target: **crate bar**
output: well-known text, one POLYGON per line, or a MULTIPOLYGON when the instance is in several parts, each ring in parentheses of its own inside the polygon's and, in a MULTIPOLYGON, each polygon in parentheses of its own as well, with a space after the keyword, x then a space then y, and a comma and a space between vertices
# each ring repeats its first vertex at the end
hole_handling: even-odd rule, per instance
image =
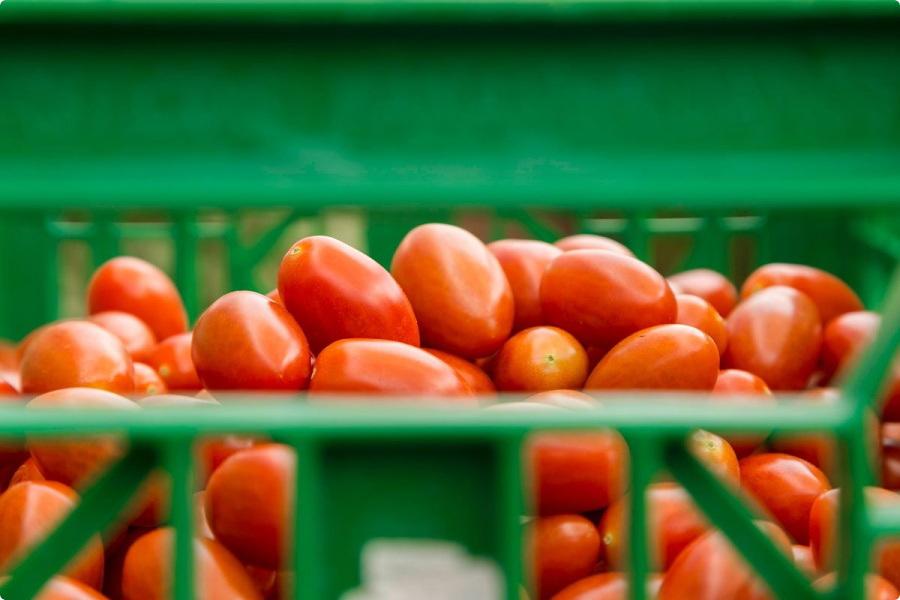
POLYGON ((629 560, 629 587, 631 600, 647 600, 647 581, 650 570, 647 522, 647 488, 656 472, 661 459, 659 439, 642 434, 635 433, 625 437, 630 453, 631 488, 630 504, 628 554, 629 560))
POLYGON ((502 522, 500 527, 501 543, 501 563, 505 575, 506 593, 507 600, 521 600, 519 586, 525 582, 525 575, 523 567, 521 517, 526 515, 526 492, 522 469, 524 463, 523 459, 524 437, 517 435, 505 435, 495 446, 499 456, 498 464, 500 471, 500 492, 497 499, 497 509, 502 522))
POLYGON ((174 572, 173 591, 175 600, 193 600, 195 584, 194 546, 195 530, 194 525, 193 468, 194 460, 193 443, 190 437, 178 437, 164 440, 163 450, 166 468, 171 477, 171 524, 174 529, 174 572))
MULTIPOLYGON (((310 437, 296 437, 289 440, 296 453, 296 463, 294 496, 295 506, 293 526, 293 558, 294 572, 292 597, 296 600, 307 600, 321 597, 323 569, 327 568, 323 556, 322 506, 321 465, 322 456, 319 443, 310 437)), ((285 582, 279 579, 278 584, 284 586, 285 582)), ((282 596, 286 595, 286 591, 282 589, 282 596)))

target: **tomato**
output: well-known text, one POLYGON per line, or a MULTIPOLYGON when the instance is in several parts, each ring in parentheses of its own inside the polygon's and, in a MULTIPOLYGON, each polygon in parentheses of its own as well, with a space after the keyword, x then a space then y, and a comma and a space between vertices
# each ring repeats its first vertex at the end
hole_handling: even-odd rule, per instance
POLYGON ((293 539, 293 532, 291 528, 295 490, 295 473, 296 455, 292 448, 280 444, 265 444, 233 454, 211 475, 206 492, 206 511, 211 529, 218 540, 244 563, 269 569, 277 569, 285 564, 289 550, 289 540, 293 539))
POLYGON ((21 367, 21 378, 22 392, 26 394, 38 394, 71 387, 95 388, 123 394, 133 392, 133 364, 131 358, 118 338, 95 324, 77 321, 69 321, 47 327, 32 340, 22 360, 21 367))
POLYGON ((194 501, 194 512, 196 536, 209 539, 216 539, 210 527, 206 512, 206 491, 195 492, 193 497, 194 501))
POLYGON ((317 394, 317 399, 321 399, 323 392, 333 393, 358 394, 362 392, 399 395, 456 396, 467 403, 474 404, 475 400, 471 389, 460 374, 444 361, 419 348, 398 342, 383 340, 349 339, 335 342, 318 355, 309 390, 317 394))
POLYGON ((509 239, 490 243, 486 246, 498 260, 510 284, 514 300, 515 312, 513 332, 548 324, 543 314, 540 299, 540 286, 544 272, 551 261, 562 253, 560 249, 545 242, 530 240, 517 240, 509 239))
POLYGON ((668 281, 675 294, 688 294, 700 297, 712 305, 723 318, 728 316, 737 303, 737 291, 734 285, 724 275, 709 269, 693 269, 669 276, 668 281))
POLYGON ((198 320, 194 330, 192 345, 192 360, 199 378, 204 388, 211 390, 260 390, 281 391, 304 390, 308 385, 311 368, 310 349, 303 331, 285 308, 260 294, 247 291, 237 291, 222 296, 209 307, 198 320))
POLYGON ((571 334, 554 327, 533 327, 517 333, 506 342, 502 348, 494 369, 494 381, 499 391, 541 391, 559 389, 581 389, 588 375, 588 358, 585 350, 571 334))
POLYGON ((717 380, 719 369, 719 355, 714 342, 708 335, 694 328, 683 325, 661 325, 639 331, 622 341, 610 350, 588 377, 584 388, 602 390, 619 389, 712 390, 717 380))
POLYGON ((12 477, 8 485, 11 487, 19 483, 30 481, 45 481, 45 478, 33 458, 29 458, 17 468, 12 477))
POLYGON ((862 350, 872 342, 877 334, 881 324, 881 316, 876 313, 867 311, 857 311, 843 314, 831 320, 824 329, 822 346, 821 363, 826 383, 845 369, 858 357, 862 350))
MULTIPOLYGON (((555 596, 552 600, 630 600, 628 577, 622 573, 600 573, 583 579, 569 586, 555 596)), ((657 598, 658 592, 663 580, 663 575, 651 575, 647 585, 647 600, 653 600, 657 598)))
MULTIPOLYGON (((900 593, 896 587, 884 578, 877 575, 867 574, 865 578, 865 600, 896 600, 900 597, 900 593)), ((814 582, 813 587, 819 591, 828 591, 833 589, 837 582, 836 573, 829 573, 814 582)))
POLYGON ((573 410, 581 410, 595 407, 600 405, 592 397, 587 394, 575 390, 563 389, 552 390, 544 391, 527 398, 527 402, 553 405, 562 408, 573 410))
MULTIPOLYGON (((0 570, 7 572, 23 558, 49 534, 74 508, 79 500, 77 494, 70 488, 59 482, 22 482, 0 495, 0 570)), ((103 546, 99 536, 94 535, 72 564, 65 571, 66 575, 97 590, 102 586, 104 566, 103 546)))
POLYGON ((154 368, 144 363, 134 362, 134 393, 136 397, 149 396, 168 393, 168 388, 163 380, 154 368))
POLYGON ((174 335, 160 343, 155 347, 146 361, 148 365, 155 369, 162 378, 170 391, 188 391, 201 390, 202 386, 194 366, 192 356, 192 332, 174 335))
MULTIPOLYGON (((771 448, 777 452, 794 456, 802 459, 814 465, 826 473, 835 473, 837 468, 837 450, 834 436, 826 433, 812 434, 788 435, 780 434, 774 435, 770 441, 771 448)), ((833 388, 819 388, 803 392, 799 396, 806 400, 828 404, 837 403, 840 399, 840 392, 833 388)))
MULTIPOLYGON (((172 562, 175 539, 174 529, 168 527, 158 529, 144 535, 133 544, 126 554, 122 578, 122 589, 126 600, 167 600, 172 597, 172 562)), ((241 563, 229 551, 216 541, 197 537, 194 541, 194 558, 197 577, 196 600, 262 600, 262 597, 241 563)))
POLYGON ((780 263, 772 263, 760 267, 749 276, 741 288, 741 296, 745 299, 761 290, 774 286, 787 286, 797 290, 809 297, 816 307, 822 323, 826 324, 834 318, 844 313, 864 310, 864 306, 856 293, 844 282, 834 275, 810 266, 780 263))
MULTIPOLYGON (((774 600, 774 596, 722 533, 718 531, 711 531, 697 539, 681 552, 665 576, 657 600, 774 600)), ((778 549, 790 556, 791 550, 790 540, 780 528, 770 522, 757 522, 757 526, 771 539, 778 549)))
POLYGON ((565 252, 577 250, 602 250, 616 253, 631 257, 636 256, 625 245, 611 238, 603 236, 591 234, 576 234, 557 240, 553 245, 565 252))
MULTIPOLYGON (((675 483, 656 483, 646 489, 649 545, 651 569, 656 567, 663 571, 668 570, 681 551, 695 539, 710 529, 710 525, 683 488, 675 483)), ((631 498, 629 494, 614 502, 606 511, 599 525, 605 560, 613 571, 626 570, 628 561, 627 552, 628 545, 627 541, 630 516, 629 503, 631 498)))
POLYGON ((896 490, 900 489, 900 423, 884 423, 881 428, 882 446, 882 479, 883 487, 892 490, 896 490))
POLYGON ((585 346, 611 347, 636 332, 657 325, 673 323, 678 313, 674 295, 663 277, 648 265, 632 257, 601 250, 578 250, 565 253, 552 261, 545 272, 540 293, 543 311, 550 323, 571 333, 585 346))
POLYGON ((727 345, 727 336, 724 320, 712 305, 700 297, 686 294, 677 294, 676 299, 678 310, 676 323, 694 327, 710 336, 715 343, 720 355, 725 352, 727 345))
POLYGON ((187 331, 188 323, 186 311, 180 294, 170 278, 162 271, 153 265, 138 258, 124 256, 114 258, 101 265, 94 273, 88 285, 87 296, 88 311, 91 315, 106 311, 120 311, 132 314, 148 325, 159 341, 187 331))
POLYGON ((466 382, 475 394, 482 396, 496 396, 496 387, 491 379, 480 367, 469 361, 449 353, 433 349, 423 349, 428 353, 438 358, 453 368, 466 382))
POLYGON ((14 387, 4 379, 0 378, 0 397, 17 396, 19 391, 14 387))
POLYGON ((822 471, 808 462, 790 455, 775 453, 769 453, 750 456, 740 460, 741 485, 744 491, 779 522, 798 544, 808 544, 810 540, 809 530, 810 512, 813 504, 819 496, 831 488, 830 483, 822 471))
POLYGON ((686 439, 686 447, 709 471, 716 475, 725 483, 737 487, 741 482, 738 458, 728 442, 720 436, 704 430, 696 430, 686 439))
POLYGON ((772 390, 799 390, 804 388, 815 370, 821 349, 822 326, 815 304, 804 294, 790 287, 774 286, 760 291, 745 299, 732 311, 726 322, 729 344, 723 359, 725 366, 749 371, 761 377, 772 390))
POLYGON ((277 288, 275 288, 265 295, 278 304, 283 306, 284 304, 279 293, 277 288))
POLYGON ((155 334, 145 323, 135 316, 121 311, 105 311, 90 316, 87 320, 108 331, 119 338, 126 350, 131 356, 133 361, 145 361, 157 341, 155 334))
POLYGON ((528 552, 538 592, 536 598, 546 600, 570 584, 591 574, 596 566, 600 553, 600 536, 597 529, 592 522, 580 515, 558 515, 546 517, 542 517, 529 524, 526 532, 528 552))
POLYGON ((76 580, 60 576, 56 576, 51 579, 40 591, 33 600, 106 600, 106 597, 76 580))
POLYGON ((418 346, 420 341, 419 332, 413 307, 398 284, 382 266, 361 252, 342 242, 326 236, 312 236, 296 242, 284 257, 278 271, 278 291, 286 309, 294 317, 306 336, 313 352, 317 354, 324 348, 335 341, 348 338, 367 338, 392 340, 418 346))
MULTIPOLYGON (((795 565, 807 577, 812 578, 816 576, 817 571, 811 549, 808 545, 798 545, 796 544, 792 546, 792 553, 795 565)), ((897 600, 895 598, 891 600, 897 600)))
POLYGON ((154 530, 147 528, 131 528, 123 536, 120 543, 114 548, 108 549, 107 554, 103 588, 102 592, 112 600, 125 600, 122 588, 123 569, 126 555, 135 542, 143 536, 154 530))
MULTIPOLYGON (((768 386, 761 378, 749 372, 737 369, 726 369, 719 372, 711 397, 712 401, 717 403, 742 404, 766 406, 772 407, 777 406, 777 402, 768 386)), ((761 433, 731 434, 723 437, 729 442, 738 458, 742 458, 750 454, 760 446, 768 435, 767 431, 761 433)))
POLYGON ((511 333, 515 312, 513 292, 498 260, 478 238, 461 228, 443 224, 427 224, 415 228, 402 240, 392 260, 391 272, 409 298, 419 322, 423 345, 450 352, 467 359, 486 357, 499 350, 511 333))
POLYGON ((18 377, 20 356, 18 352, 17 345, 9 341, 0 339, 0 394, 2 396, 4 385, 18 389, 18 377))

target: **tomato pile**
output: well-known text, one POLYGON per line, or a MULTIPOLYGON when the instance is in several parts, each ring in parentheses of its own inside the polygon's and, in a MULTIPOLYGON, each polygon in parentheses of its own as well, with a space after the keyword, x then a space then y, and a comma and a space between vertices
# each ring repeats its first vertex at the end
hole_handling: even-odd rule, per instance
MULTIPOLYGON (((307 392, 308 401, 327 404, 349 394, 377 403, 399 398, 497 410, 580 411, 604 402, 603 392, 627 390, 695 391, 717 404, 751 401, 763 407, 777 404, 779 393, 798 392, 817 402, 834 402, 837 385, 878 331, 880 316, 867 310, 849 286, 831 274, 803 265, 769 264, 753 272, 739 290, 724 276, 701 268, 666 278, 614 240, 592 235, 571 236, 554 243, 504 239, 487 245, 459 227, 430 223, 411 230, 398 247, 389 270, 347 244, 325 236, 306 237, 289 248, 279 268, 277 289, 265 295, 243 290, 226 294, 209 306, 191 329, 179 291, 163 272, 138 258, 118 257, 102 265, 91 278, 87 294, 88 317, 45 324, 18 343, 0 347, 0 398, 36 409, 151 410, 158 406, 217 406, 217 391, 307 392), (498 392, 526 393, 525 400, 497 403, 498 392)), ((618 432, 604 430, 585 433, 540 433, 529 441, 524 462, 534 510, 526 524, 523 544, 534 587, 522 596, 537 600, 611 600, 627 597, 628 447, 618 432)), ((198 447, 195 560, 199 580, 198 597, 211 600, 280 598, 289 589, 295 454, 291 448, 266 439, 232 436, 202 441, 198 447)), ((726 484, 758 508, 758 527, 821 588, 832 587, 836 540, 835 447, 827 436, 720 435, 699 429, 688 440, 689 449, 726 484)), ((105 436, 79 440, 28 439, 25 445, 3 443, 0 452, 0 574, 6 573, 76 505, 81 492, 124 452, 122 439, 105 436)), ((773 597, 720 532, 713 529, 680 485, 661 478, 647 489, 653 597, 663 600, 765 600, 773 597)), ((173 531, 167 526, 169 481, 159 476, 149 480, 131 506, 127 527, 109 542, 96 537, 39 598, 154 600, 171 594, 173 531)), ((900 365, 891 372, 882 405, 882 459, 885 488, 869 489, 871 503, 897 503, 900 475, 900 417, 900 365)), ((868 598, 893 600, 900 595, 900 542, 880 545, 868 583, 868 598)))

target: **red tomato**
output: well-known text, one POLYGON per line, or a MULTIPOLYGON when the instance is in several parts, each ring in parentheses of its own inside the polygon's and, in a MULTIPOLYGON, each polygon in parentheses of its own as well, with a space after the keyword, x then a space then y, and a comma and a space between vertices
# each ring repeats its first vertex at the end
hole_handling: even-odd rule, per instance
POLYGON ((137 258, 124 256, 111 259, 99 267, 90 280, 87 292, 88 313, 93 314, 106 311, 120 311, 132 314, 148 325, 159 342, 188 329, 187 314, 180 294, 170 278, 162 271, 150 263, 137 258))
POLYGON ((318 355, 313 376, 309 388, 310 392, 357 394, 361 392, 400 395, 446 396, 456 396, 474 405, 475 400, 471 389, 462 377, 451 366, 420 348, 398 342, 383 340, 348 339, 335 342, 318 355))
POLYGON ((28 458, 25 462, 20 465, 14 473, 9 483, 9 488, 19 483, 30 481, 45 481, 45 478, 33 458, 28 458))
POLYGON ((146 361, 148 365, 155 369, 162 378, 170 391, 188 391, 201 390, 202 386, 194 366, 192 356, 192 332, 174 335, 160 343, 155 347, 146 361))
MULTIPOLYGON (((658 600, 775 600, 773 596, 764 583, 751 569, 721 532, 711 531, 697 539, 682 551, 666 575, 659 592, 658 600)), ((757 526, 788 556, 791 552, 790 542, 783 531, 773 523, 757 522, 757 526)))
POLYGON ((134 361, 144 361, 157 343, 156 337, 151 329, 145 323, 135 316, 121 311, 105 311, 90 316, 87 320, 108 331, 120 339, 123 345, 134 361))
POLYGON ((560 249, 545 242, 530 240, 516 240, 510 239, 497 241, 486 245, 499 262, 510 284, 514 299, 515 313, 513 332, 537 326, 548 324, 543 314, 540 299, 540 286, 544 272, 551 261, 562 253, 560 249))
MULTIPOLYGON (((737 369, 727 369, 719 372, 711 397, 712 402, 733 404, 738 403, 745 404, 752 397, 751 404, 772 407, 777 406, 777 402, 768 386, 761 378, 749 372, 737 369)), ((768 435, 767 431, 762 433, 732 434, 724 437, 729 442, 738 458, 742 458, 749 455, 763 443, 768 435)))
POLYGON ((146 528, 130 528, 121 539, 121 543, 114 548, 108 548, 103 587, 103 592, 111 600, 125 600, 122 588, 123 569, 126 555, 135 542, 143 536, 154 530, 146 528))
MULTIPOLYGON (((173 529, 168 527, 155 530, 139 538, 127 552, 123 568, 122 589, 127 600, 167 600, 172 597, 172 561, 175 538, 173 529)), ((194 542, 194 559, 197 576, 196 599, 201 600, 263 600, 256 586, 239 561, 219 543, 205 538, 196 538, 194 542)))
POLYGON ((18 392, 16 388, 6 381, 0 377, 0 397, 18 396, 18 392))
POLYGON ((131 358, 118 338, 95 324, 77 321, 69 321, 47 327, 32 340, 22 360, 21 367, 21 378, 22 392, 26 394, 37 394, 72 387, 95 388, 123 394, 133 392, 133 364, 131 358))
POLYGON ((876 313, 867 311, 845 313, 831 320, 824 329, 821 358, 821 365, 824 372, 824 384, 829 381, 849 366, 865 347, 873 341, 881 324, 881 316, 876 313))
POLYGON ((577 234, 559 239, 553 245, 565 252, 577 250, 602 250, 616 253, 631 257, 636 256, 625 245, 611 238, 603 236, 591 234, 577 234))
POLYGON ((745 299, 761 290, 773 286, 786 286, 796 289, 809 297, 816 306, 822 322, 826 324, 832 319, 844 313, 864 310, 864 306, 855 292, 845 283, 834 275, 810 266, 779 263, 772 263, 760 267, 749 276, 741 288, 741 296, 745 299))
POLYGON ((727 345, 727 336, 724 320, 712 305, 700 297, 686 294, 677 294, 676 299, 678 310, 676 323, 694 327, 710 336, 715 343, 720 355, 725 352, 727 345))
POLYGON ((726 322, 729 344, 723 359, 726 366, 748 371, 761 377, 772 390, 799 390, 805 388, 817 365, 821 348, 822 327, 817 309, 808 297, 792 288, 783 286, 775 286, 756 293, 742 301, 729 316, 726 322))
POLYGON ((34 600, 106 600, 106 596, 102 595, 91 588, 73 579, 67 577, 55 576, 43 587, 34 600))
POLYGON ((498 260, 477 237, 459 227, 443 224, 428 224, 417 227, 408 233, 399 246, 392 260, 391 272, 408 296, 417 316, 424 345, 453 353, 464 358, 471 359, 489 356, 498 350, 510 335, 515 313, 513 292, 498 260))
MULTIPOLYGON (((657 483, 649 486, 646 490, 649 544, 651 568, 655 566, 663 571, 668 570, 681 551, 695 539, 710 529, 709 524, 685 490, 675 483, 657 483)), ((627 568, 627 540, 630 517, 629 507, 630 497, 629 493, 612 504, 605 512, 599 526, 605 559, 611 570, 619 571, 627 568)))
POLYGON ((586 351, 571 334, 554 327, 533 327, 520 332, 509 339, 502 348, 494 368, 493 378, 498 390, 505 391, 542 391, 558 389, 581 389, 588 375, 588 360, 586 351))
POLYGON ((368 338, 393 340, 417 346, 420 341, 416 317, 408 299, 397 283, 383 267, 365 254, 342 242, 326 236, 313 236, 301 240, 294 244, 284 257, 278 271, 278 291, 285 307, 296 320, 305 334, 314 353, 318 354, 325 347, 338 340, 349 338, 368 338))
POLYGON ((208 439, 199 444, 197 450, 200 456, 200 470, 197 476, 199 481, 205 484, 216 470, 231 456, 240 451, 248 449, 263 442, 262 439, 231 435, 208 439))
POLYGON ((596 566, 600 553, 600 535, 592 522, 580 515, 557 515, 539 518, 528 525, 527 534, 529 555, 538 592, 536 597, 542 600, 548 599, 567 586, 591 574, 596 566))
POLYGON ((213 474, 209 481, 206 492, 206 511, 211 529, 218 540, 244 563, 269 569, 277 569, 284 566, 293 532, 291 528, 295 486, 295 472, 296 456, 294 450, 287 446, 278 444, 265 444, 233 454, 213 474))
POLYGON ((724 438, 704 430, 696 430, 686 439, 686 446, 689 451, 714 474, 727 484, 737 487, 741 483, 738 459, 730 445, 724 438))
MULTIPOLYGON (((630 600, 628 577, 622 573, 600 573, 581 580, 569 586, 558 594, 554 596, 552 600, 630 600)), ((656 599, 663 580, 663 575, 651 575, 648 582, 647 599, 652 600, 656 599)))
POLYGON ((423 349, 428 353, 438 358, 453 368, 466 382, 475 394, 482 396, 496 396, 496 387, 491 379, 480 367, 469 361, 449 353, 433 349, 423 349))
POLYGON ((216 539, 210 527, 206 512, 206 491, 201 491, 194 494, 195 523, 196 533, 197 536, 209 539, 216 539))
POLYGON ((741 485, 743 490, 778 521, 798 544, 808 544, 810 540, 809 531, 810 511, 815 500, 822 494, 831 488, 830 483, 821 470, 806 461, 789 455, 776 453, 769 453, 750 456, 740 460, 741 485))
POLYGON ((568 331, 586 346, 611 347, 636 332, 657 325, 673 323, 677 315, 677 307, 674 295, 663 277, 648 265, 632 257, 601 250, 578 250, 565 253, 552 261, 545 273, 541 285, 541 301, 543 310, 550 323, 568 331))
MULTIPOLYGON (((779 453, 788 454, 803 459, 827 473, 834 473, 838 467, 835 440, 834 435, 822 434, 787 435, 778 434, 773 436, 770 442, 772 449, 779 453)), ((833 388, 818 388, 801 393, 801 397, 807 400, 830 404, 840 401, 840 392, 833 388)))
MULTIPOLYGON (((896 600, 900 597, 900 593, 896 587, 884 578, 877 575, 867 574, 865 580, 865 600, 896 600)), ((819 591, 829 591, 833 589, 837 582, 836 573, 829 573, 814 582, 813 587, 819 591)))
MULTIPOLYGON (((79 501, 77 494, 70 488, 58 482, 25 482, 9 489, 0 496, 0 564, 0 570, 7 572, 33 549, 60 523, 79 501)), ((102 586, 104 566, 103 546, 99 537, 94 535, 72 565, 64 572, 70 577, 96 589, 102 586)))
POLYGON ((280 295, 277 288, 275 288, 265 295, 272 300, 280 305, 284 305, 280 295))
POLYGON ((676 294, 688 294, 700 297, 712 305, 722 317, 727 317, 737 303, 737 292, 735 287, 724 275, 709 269, 692 269, 668 277, 668 282, 676 294))
MULTIPOLYGON (((817 572, 813 555, 810 547, 803 545, 792 545, 792 553, 795 564, 802 573, 811 579, 816 576, 817 572)), ((896 597, 891 600, 897 600, 896 597)))
POLYGON ((225 295, 212 304, 198 320, 194 330, 192 345, 192 357, 195 368, 203 387, 210 390, 260 390, 281 391, 304 390, 308 385, 311 368, 311 354, 304 333, 285 308, 260 294, 247 291, 237 291, 225 295))
POLYGON ((165 383, 158 373, 150 366, 144 363, 136 362, 134 365, 134 393, 136 397, 149 396, 168 393, 168 389, 165 383))
POLYGON ((581 410, 595 407, 600 405, 590 396, 580 391, 565 389, 558 389, 541 392, 528 398, 526 402, 548 404, 572 410, 581 410))
POLYGON ((719 369, 719 355, 714 342, 709 336, 695 328, 682 325, 661 325, 640 331, 630 336, 611 349, 588 377, 585 388, 601 390, 620 389, 712 390, 717 380, 719 369))

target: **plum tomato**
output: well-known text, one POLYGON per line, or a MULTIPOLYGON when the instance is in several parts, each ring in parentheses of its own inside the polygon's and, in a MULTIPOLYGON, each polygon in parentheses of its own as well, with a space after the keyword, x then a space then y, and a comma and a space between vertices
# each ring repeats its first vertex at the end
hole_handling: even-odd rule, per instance
POLYGON ((498 260, 510 284, 514 300, 515 312, 513 333, 529 328, 548 324, 543 314, 540 299, 540 287, 544 272, 551 261, 562 253, 560 249, 543 241, 508 239, 490 243, 486 246, 498 260))
POLYGON ((635 256, 632 251, 623 244, 611 238, 603 236, 591 234, 577 234, 558 239, 553 245, 564 252, 579 250, 603 250, 617 253, 631 257, 635 256))
POLYGON ((472 362, 444 351, 432 349, 423 349, 428 353, 438 358, 453 368, 466 382, 475 394, 483 397, 488 396, 495 396, 497 390, 492 380, 482 369, 472 362))
POLYGON ((548 600, 555 594, 567 586, 593 573, 600 554, 600 536, 596 527, 591 521, 580 515, 556 515, 538 518, 527 525, 526 532, 528 554, 535 580, 537 592, 535 597, 540 600, 548 600))
POLYGON ((486 357, 498 351, 511 333, 515 314, 513 292, 499 261, 477 237, 459 227, 443 224, 427 224, 415 228, 404 237, 393 257, 390 271, 408 297, 417 316, 423 345, 449 352, 467 359, 486 357))
MULTIPOLYGON (((837 468, 837 449, 834 437, 826 433, 820 434, 807 434, 793 435, 775 434, 770 440, 770 446, 776 452, 787 454, 800 458, 814 465, 827 474, 835 473, 837 468)), ((840 392, 833 388, 817 388, 799 393, 799 399, 826 404, 833 404, 838 402, 840 398, 840 392)))
MULTIPOLYGON (((791 546, 794 563, 801 572, 809 578, 813 578, 817 575, 817 571, 811 549, 808 545, 799 545, 795 544, 791 546)), ((896 597, 891 600, 897 600, 896 597)))
POLYGON ((668 282, 676 294, 688 294, 700 297, 712 305, 723 318, 727 317, 737 303, 737 291, 733 283, 720 273, 709 269, 694 269, 668 276, 668 282))
POLYGON ((738 458, 729 443, 722 437, 704 430, 696 430, 689 435, 686 441, 686 446, 689 452, 711 472, 718 477, 726 484, 737 488, 740 484, 740 474, 738 458))
MULTIPOLYGON (((890 582, 881 576, 871 574, 867 574, 865 578, 865 600, 897 600, 900 595, 897 588, 890 582)), ((832 572, 820 578, 813 583, 813 588, 818 591, 829 591, 833 589, 837 583, 837 574, 832 572)))
MULTIPOLYGON (((777 401, 769 388, 761 378, 749 372, 738 369, 726 369, 719 372, 710 400, 719 403, 754 405, 772 407, 777 406, 777 401)), ((742 458, 751 454, 763 443, 768 435, 767 431, 759 433, 742 433, 723 436, 729 442, 738 458, 742 458)))
POLYGON ((528 392, 561 389, 581 389, 588 375, 588 360, 586 351, 574 337, 565 331, 554 327, 541 326, 527 329, 516 334, 503 345, 494 368, 493 378, 498 390, 505 391, 524 391, 528 392))
POLYGON ((67 577, 59 576, 55 576, 43 587, 33 600, 107 600, 107 597, 74 579, 67 577))
MULTIPOLYGON (((552 600, 630 600, 628 576, 623 573, 599 573, 583 579, 569 586, 553 597, 552 600)), ((654 574, 649 576, 649 580, 647 584, 647 600, 656 600, 664 575, 654 574)))
POLYGON ((413 308, 400 286, 382 266, 368 256, 345 243, 327 236, 313 236, 299 240, 286 253, 278 270, 278 292, 287 311, 291 314, 305 334, 315 355, 334 341, 349 338, 367 338, 392 340, 418 346, 420 341, 419 330, 413 308))
POLYGON ((134 393, 137 398, 168 393, 168 389, 164 381, 154 368, 144 363, 134 362, 134 393))
POLYGON ((694 327, 710 336, 715 343, 720 355, 724 353, 727 347, 727 336, 724 320, 711 304, 699 297, 687 294, 677 294, 676 299, 678 311, 675 323, 694 327))
POLYGON ((881 324, 881 315, 868 311, 857 311, 843 314, 831 320, 824 328, 821 357, 821 365, 823 372, 823 383, 827 383, 844 371, 874 339, 877 334, 881 324))
POLYGON ((29 458, 17 468, 9 482, 9 486, 11 487, 19 483, 30 481, 44 481, 46 480, 33 458, 29 458))
POLYGON ((156 345, 152 351, 146 362, 158 373, 165 383, 170 392, 202 390, 202 386, 193 363, 192 354, 192 331, 172 336, 156 345))
POLYGON ((864 307, 858 295, 844 282, 836 276, 811 266, 781 263, 770 263, 759 268, 748 277, 741 289, 741 297, 745 299, 762 290, 774 286, 787 286, 797 290, 809 297, 816 307, 822 323, 826 324, 834 318, 848 312, 863 311, 864 307))
POLYGON ((116 545, 107 549, 103 588, 103 593, 111 600, 125 600, 122 588, 122 578, 125 558, 128 551, 135 542, 154 529, 133 527, 128 530, 116 545))
POLYGON ((156 336, 150 328, 136 316, 120 311, 105 311, 90 316, 87 320, 108 331, 119 338, 126 350, 131 356, 133 361, 139 362, 146 360, 150 352, 157 342, 156 336))

